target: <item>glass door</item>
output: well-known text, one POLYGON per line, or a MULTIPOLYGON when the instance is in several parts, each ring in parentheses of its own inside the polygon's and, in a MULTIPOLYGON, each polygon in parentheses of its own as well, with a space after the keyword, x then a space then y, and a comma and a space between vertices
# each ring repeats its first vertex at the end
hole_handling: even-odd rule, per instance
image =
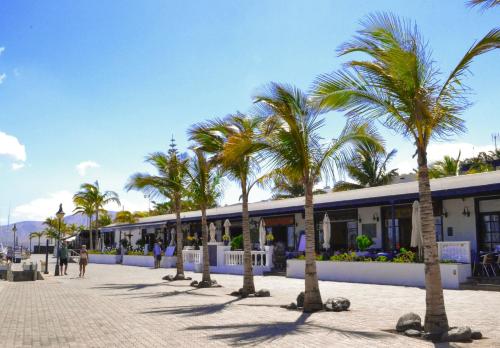
POLYGON ((500 248, 500 213, 488 213, 486 214, 482 214, 481 220, 482 226, 480 233, 479 248, 480 251, 494 251, 498 245, 500 248))

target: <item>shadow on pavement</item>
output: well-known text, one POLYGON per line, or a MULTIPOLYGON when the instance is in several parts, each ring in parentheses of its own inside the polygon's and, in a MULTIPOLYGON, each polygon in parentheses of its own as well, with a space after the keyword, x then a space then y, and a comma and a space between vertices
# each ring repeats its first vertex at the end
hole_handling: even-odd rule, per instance
POLYGON ((215 304, 204 305, 190 306, 183 306, 169 307, 162 309, 156 309, 148 311, 142 312, 140 314, 152 314, 154 315, 169 314, 186 316, 190 316, 207 315, 214 314, 223 310, 230 305, 240 300, 240 298, 235 298, 226 302, 215 304))
POLYGON ((214 334, 209 338, 229 341, 233 345, 254 345, 258 344, 271 343, 287 335, 299 335, 306 334, 314 330, 324 330, 343 335, 347 337, 369 339, 375 339, 385 337, 394 336, 393 335, 381 332, 362 331, 338 329, 332 326, 327 326, 306 322, 311 315, 310 313, 303 313, 293 322, 268 322, 256 324, 252 323, 209 326, 191 326, 185 330, 232 330, 232 332, 226 333, 214 334))

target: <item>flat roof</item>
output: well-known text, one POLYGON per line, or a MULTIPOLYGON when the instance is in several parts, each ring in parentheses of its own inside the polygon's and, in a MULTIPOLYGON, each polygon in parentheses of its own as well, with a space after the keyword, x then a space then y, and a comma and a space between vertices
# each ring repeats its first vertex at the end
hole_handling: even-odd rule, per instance
MULTIPOLYGON (((409 202, 418 198, 418 181, 408 182, 346 191, 321 194, 314 195, 314 210, 330 209, 355 208, 365 206, 396 204, 409 202)), ((484 173, 472 174, 441 178, 431 180, 432 198, 437 199, 446 199, 470 196, 485 195, 493 193, 500 193, 500 171, 493 171, 484 173)), ((287 199, 271 200, 249 203, 249 216, 263 216, 289 213, 302 212, 304 205, 304 197, 296 197, 287 199)), ((103 228, 109 230, 118 227, 134 228, 140 226, 159 225, 175 221, 175 214, 161 215, 141 218, 134 224, 122 223, 117 223, 109 225, 103 228)), ((241 203, 237 204, 207 209, 207 219, 220 219, 241 217, 241 203)), ((182 221, 195 221, 201 219, 201 210, 186 212, 181 212, 182 221)))

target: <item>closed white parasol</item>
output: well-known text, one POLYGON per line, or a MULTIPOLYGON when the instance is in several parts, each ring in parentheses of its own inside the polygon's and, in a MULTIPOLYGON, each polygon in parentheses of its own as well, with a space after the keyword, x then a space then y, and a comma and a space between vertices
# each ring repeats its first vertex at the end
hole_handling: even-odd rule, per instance
POLYGON ((266 232, 264 219, 261 219, 259 229, 259 235, 260 249, 263 250, 264 250, 264 248, 266 240, 266 232))
POLYGON ((331 231, 331 225, 330 220, 327 213, 325 213, 323 221, 323 236, 324 242, 323 241, 323 246, 327 251, 330 247, 331 231))
POLYGON ((214 223, 212 221, 209 226, 210 238, 210 242, 216 242, 216 227, 214 223))
POLYGON ((231 224, 229 220, 227 218, 224 223, 225 235, 228 237, 230 237, 230 228, 231 224))
POLYGON ((173 246, 175 245, 176 230, 173 227, 170 232, 171 236, 170 244, 168 245, 173 246))
POLYGON ((420 208, 419 201, 414 201, 412 207, 412 224, 411 243, 411 247, 417 247, 421 256, 423 250, 422 245, 423 247, 423 242, 421 224, 420 208))

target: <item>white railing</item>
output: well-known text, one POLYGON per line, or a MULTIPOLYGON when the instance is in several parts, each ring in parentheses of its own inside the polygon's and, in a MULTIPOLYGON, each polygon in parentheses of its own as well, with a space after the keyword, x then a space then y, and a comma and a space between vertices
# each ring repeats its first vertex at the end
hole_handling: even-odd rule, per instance
POLYGON ((201 264, 202 262, 202 251, 200 250, 183 250, 182 253, 183 257, 183 261, 184 263, 201 264))
MULTIPOLYGON (((270 252, 262 251, 251 251, 252 266, 257 267, 271 266, 272 257, 270 252)), ((224 260, 225 265, 236 266, 243 265, 244 251, 225 251, 224 260)))
POLYGON ((440 260, 450 260, 462 263, 471 263, 471 258, 470 241, 460 241, 458 242, 438 242, 438 256, 440 260))

